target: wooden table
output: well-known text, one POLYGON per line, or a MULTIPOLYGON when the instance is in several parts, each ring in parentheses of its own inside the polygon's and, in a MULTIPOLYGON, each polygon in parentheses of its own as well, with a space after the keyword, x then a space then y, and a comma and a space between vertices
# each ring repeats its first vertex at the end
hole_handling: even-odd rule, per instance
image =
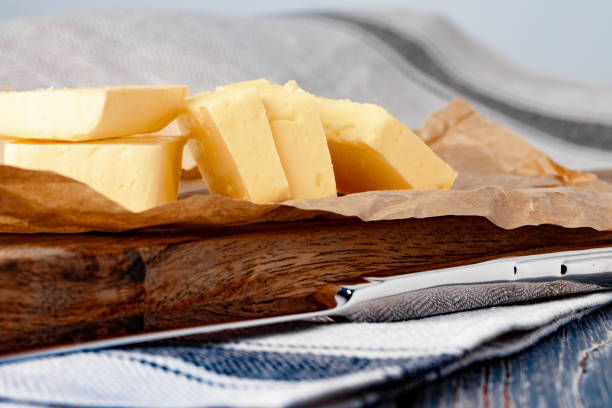
POLYGON ((431 407, 612 407, 612 304, 561 328, 534 346, 516 355, 483 363, 479 363, 461 370, 445 378, 396 397, 397 406, 431 407))

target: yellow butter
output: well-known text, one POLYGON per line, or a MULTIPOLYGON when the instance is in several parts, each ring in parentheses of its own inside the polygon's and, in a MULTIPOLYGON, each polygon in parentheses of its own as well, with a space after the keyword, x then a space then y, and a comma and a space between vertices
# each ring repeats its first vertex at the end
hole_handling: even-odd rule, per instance
POLYGON ((251 88, 256 89, 264 105, 274 139, 275 145, 289 185, 291 199, 305 199, 336 196, 336 186, 331 159, 324 131, 321 122, 314 96, 301 92, 295 92, 280 85, 270 84, 265 78, 256 80, 237 83, 218 88, 224 90, 247 89, 251 88))
POLYGON ((166 86, 137 86, 72 89, 57 89, 22 92, 0 92, 0 137, 70 141, 81 141, 114 138, 129 135, 151 133, 159 130, 172 121, 180 112, 189 89, 181 85, 168 85, 166 86))
POLYGON ((179 123, 192 137, 188 145, 191 150, 200 172, 207 184, 210 192, 257 203, 266 203, 284 201, 290 197, 288 183, 276 149, 264 107, 256 91, 251 89, 230 91, 203 92, 188 100, 186 105, 188 114, 179 116, 179 123))
MULTIPOLYGON (((189 133, 179 125, 178 120, 174 120, 169 124, 161 130, 152 134, 154 136, 182 137, 187 138, 189 137, 189 133)), ((183 150, 182 161, 182 170, 187 171, 185 172, 197 171, 196 169, 197 165, 188 147, 186 145, 183 150)))
POLYGON ((10 141, 5 144, 4 158, 5 164, 26 169, 52 171, 84 183, 108 198, 135 212, 142 211, 177 199, 178 195, 182 151, 185 140, 179 137, 165 137, 139 136, 108 140, 81 142, 56 142, 10 141))
MULTIPOLYGON (((349 100, 335 100, 317 97, 319 112, 324 127, 333 164, 338 191, 346 194, 374 190, 421 189, 450 189, 458 173, 432 151, 421 139, 384 109, 378 105, 353 102, 349 100)), ((299 92, 301 88, 292 80, 284 86, 299 92)))

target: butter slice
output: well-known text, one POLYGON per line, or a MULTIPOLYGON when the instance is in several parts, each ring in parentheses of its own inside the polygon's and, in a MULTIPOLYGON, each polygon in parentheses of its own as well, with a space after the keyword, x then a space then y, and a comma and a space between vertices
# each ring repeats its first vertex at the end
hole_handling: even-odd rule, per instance
MULTIPOLYGON (((458 173, 432 151, 420 138, 383 108, 377 105, 359 103, 348 100, 335 100, 317 97, 319 112, 324 127, 333 164, 338 191, 345 194, 374 190, 425 189, 450 189, 458 173)), ((292 80, 285 86, 299 92, 299 86, 292 80)))
POLYGON ((110 140, 83 142, 60 142, 10 141, 5 144, 4 158, 5 164, 26 169, 52 171, 84 183, 108 198, 120 204, 127 209, 134 212, 143 211, 164 203, 175 201, 178 195, 182 151, 185 139, 177 137, 138 136, 110 140))
POLYGON ((330 154, 328 148, 324 130, 322 126, 314 96, 301 92, 295 92, 280 85, 270 83, 264 79, 236 83, 218 88, 222 90, 243 89, 251 88, 256 89, 265 107, 277 151, 289 184, 291 199, 305 199, 336 196, 336 186, 330 154))
MULTIPOLYGON (((181 177, 192 178, 200 178, 196 163, 187 146, 185 145, 182 156, 182 172, 181 177)), ((178 120, 174 120, 161 130, 152 134, 154 136, 183 137, 187 139, 189 138, 189 133, 184 130, 179 124, 178 120)), ((0 153, 1 151, 1 145, 0 147, 0 153)))
POLYGON ((289 189, 287 180, 276 149, 264 107, 256 91, 252 89, 230 91, 203 92, 188 100, 186 105, 188 114, 179 116, 179 123, 192 137, 188 144, 200 171, 211 193, 247 200, 257 203, 266 203, 283 201, 289 198, 289 189))
POLYGON ((0 137, 70 141, 82 141, 113 138, 130 135, 150 133, 160 130, 178 116, 188 92, 188 87, 180 85, 168 85, 166 86, 137 86, 72 89, 57 89, 22 92, 0 92, 0 137))

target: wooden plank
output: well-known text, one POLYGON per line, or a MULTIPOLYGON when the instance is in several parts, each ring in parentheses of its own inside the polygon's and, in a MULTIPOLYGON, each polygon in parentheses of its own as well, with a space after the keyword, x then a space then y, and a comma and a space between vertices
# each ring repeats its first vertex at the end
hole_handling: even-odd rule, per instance
POLYGON ((609 375, 609 369, 612 365, 612 306, 608 306, 562 328, 533 347, 514 356, 476 364, 461 370, 445 378, 405 393, 396 398, 396 405, 401 406, 424 407, 520 407, 525 406, 540 407, 608 407, 612 405, 612 382, 609 375))

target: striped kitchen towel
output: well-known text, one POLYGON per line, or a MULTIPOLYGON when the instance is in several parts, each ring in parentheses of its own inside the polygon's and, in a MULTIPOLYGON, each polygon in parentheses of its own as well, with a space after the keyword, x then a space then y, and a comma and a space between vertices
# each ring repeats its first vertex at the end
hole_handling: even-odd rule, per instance
MULTIPOLYGON (((458 96, 468 100, 488 118, 513 130, 566 166, 584 169, 607 169, 612 162, 612 87, 587 85, 535 75, 525 71, 466 37, 448 22, 434 15, 404 11, 317 14, 249 19, 232 19, 196 13, 127 12, 91 15, 43 17, 4 21, 0 25, 0 82, 19 90, 45 87, 70 87, 142 83, 186 83, 195 92, 230 82, 265 77, 277 83, 295 78, 306 90, 325 96, 379 103, 411 127, 419 127, 427 116, 458 96)), ((0 364, 0 406, 190 407, 195 406, 276 406, 322 404, 361 406, 379 402, 381 386, 388 395, 394 387, 405 390, 475 361, 505 355, 527 347, 560 326, 612 301, 612 293, 597 293, 549 302, 531 300, 531 304, 509 305, 403 321, 380 323, 355 323, 305 322, 229 334, 224 338, 196 338, 98 351, 84 352, 0 364)), ((419 317, 395 308, 392 319, 419 317)))
POLYGON ((304 322, 234 334, 212 340, 195 339, 79 353, 0 364, 0 407, 17 405, 22 406, 155 407, 269 407, 315 405, 360 406, 376 405, 387 398, 474 362, 510 354, 528 346, 565 324, 612 300, 612 293, 599 293, 538 304, 496 307, 393 323, 342 323, 304 322))

